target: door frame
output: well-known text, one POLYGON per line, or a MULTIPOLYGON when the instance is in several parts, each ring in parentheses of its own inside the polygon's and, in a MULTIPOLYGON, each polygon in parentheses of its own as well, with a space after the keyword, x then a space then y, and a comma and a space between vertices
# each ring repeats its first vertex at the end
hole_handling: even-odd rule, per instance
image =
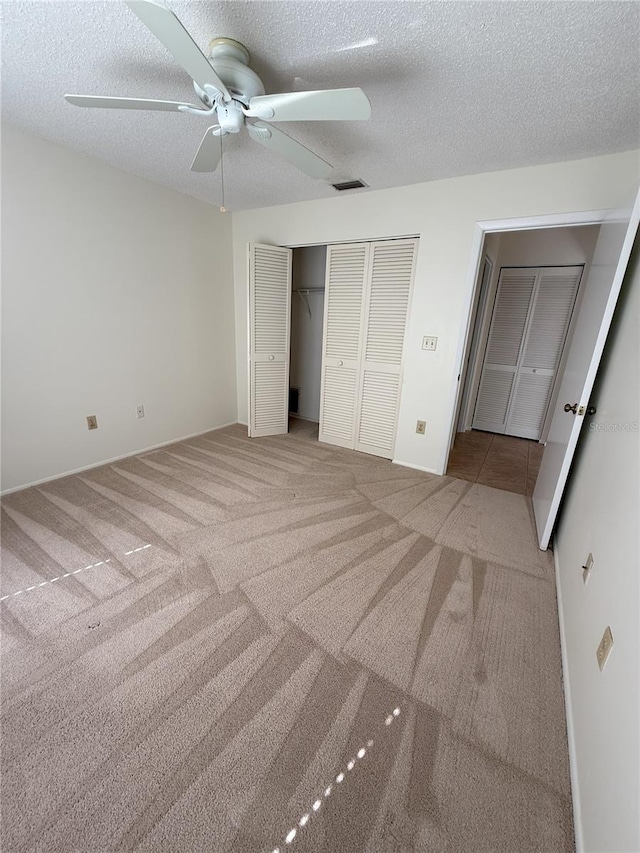
POLYGON ((449 458, 456 434, 463 388, 463 373, 470 349, 473 333, 474 310, 481 285, 481 267, 485 254, 485 239, 487 235, 498 232, 511 231, 522 231, 602 224, 609 210, 604 209, 535 216, 516 217, 509 219, 477 221, 474 230, 464 306, 464 314, 466 318, 464 333, 460 335, 456 352, 457 378, 450 410, 449 437, 442 472, 446 473, 449 458))

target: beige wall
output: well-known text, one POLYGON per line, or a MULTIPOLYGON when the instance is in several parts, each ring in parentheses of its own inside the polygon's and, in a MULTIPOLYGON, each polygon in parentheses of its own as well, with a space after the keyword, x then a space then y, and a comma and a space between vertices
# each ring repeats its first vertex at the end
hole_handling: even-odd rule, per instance
POLYGON ((231 222, 208 205, 6 126, 2 130, 2 289, 3 308, 2 351, 2 488, 7 490, 236 420, 233 284, 230 250, 231 222), (84 419, 96 413, 100 429, 89 432, 84 419), (145 405, 146 418, 136 420, 136 404, 145 405))
POLYGON ((578 796, 574 802, 585 851, 640 851, 640 745, 639 734, 640 708, 640 554, 638 526, 640 517, 640 369, 640 238, 637 241, 591 399, 597 406, 597 414, 585 423, 561 512, 556 540, 556 550, 565 660, 565 687, 570 703, 574 773, 578 796), (596 662, 596 649, 606 626, 610 624, 615 642, 609 660, 601 673, 596 662), (581 567, 591 551, 595 562, 586 586, 583 581, 581 567))
POLYGON ((396 461, 441 473, 445 464, 464 334, 472 292, 470 273, 472 243, 477 222, 616 207, 630 195, 640 176, 637 151, 603 157, 459 178, 238 213, 233 216, 234 263, 239 421, 247 421, 247 243, 251 241, 292 246, 413 235, 420 235, 415 287, 405 346, 403 386, 395 454, 396 461), (432 353, 421 349, 422 335, 438 336, 438 349, 432 353), (417 419, 426 420, 427 428, 425 436, 415 434, 417 419))

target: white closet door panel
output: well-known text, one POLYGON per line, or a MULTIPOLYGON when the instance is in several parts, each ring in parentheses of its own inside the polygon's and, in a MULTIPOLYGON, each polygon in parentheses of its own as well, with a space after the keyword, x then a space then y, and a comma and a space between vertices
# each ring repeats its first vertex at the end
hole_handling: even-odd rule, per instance
POLYGON ((370 282, 368 301, 368 310, 366 315, 364 357, 365 361, 397 365, 401 364, 409 300, 414 271, 416 240, 408 241, 389 241, 372 244, 372 252, 370 282))
POLYGON ((328 247, 327 256, 325 356, 358 361, 360 348, 362 306, 367 262, 368 246, 364 243, 328 247))
POLYGON ((524 368, 519 371, 509 415, 506 432, 510 435, 537 440, 540 436, 554 380, 554 372, 550 370, 528 369, 524 368))
POLYGON ((288 398, 288 377, 287 362, 255 362, 253 366, 254 402, 253 436, 279 434, 286 431, 283 415, 282 403, 283 395, 288 398))
POLYGON ((574 306, 583 268, 577 267, 541 268, 539 277, 532 318, 528 332, 522 364, 527 367, 555 370, 559 362, 574 306))
POLYGON ((292 250, 281 247, 257 244, 249 244, 249 330, 250 350, 249 435, 253 437, 286 433, 288 429, 289 338, 292 250))
POLYGON ((505 431, 510 400, 516 372, 515 367, 493 367, 485 365, 482 375, 472 426, 477 429, 501 433, 505 431))
POLYGON ((495 302, 485 360, 489 364, 516 366, 523 341, 529 309, 538 270, 522 269, 504 269, 501 273, 495 302))
POLYGON ((356 420, 355 449, 387 458, 393 458, 400 395, 402 358, 410 297, 414 275, 418 241, 411 239, 372 243, 369 280, 365 296, 363 327, 364 336, 360 378, 360 397, 356 420))
POLYGON ((327 443, 350 448, 354 448, 356 415, 359 390, 363 303, 369 265, 369 245, 365 243, 330 245, 327 250, 326 282, 320 412, 319 440, 327 443))
POLYGON ((349 367, 328 365, 323 372, 323 381, 321 399, 321 424, 319 440, 328 443, 353 449, 354 445, 354 434, 356 407, 356 398, 358 383, 358 371, 356 367, 349 367))
POLYGON ((398 372, 381 372, 364 368, 362 384, 362 399, 358 422, 358 433, 354 449, 371 454, 389 458, 393 456, 399 397, 400 377, 398 372))

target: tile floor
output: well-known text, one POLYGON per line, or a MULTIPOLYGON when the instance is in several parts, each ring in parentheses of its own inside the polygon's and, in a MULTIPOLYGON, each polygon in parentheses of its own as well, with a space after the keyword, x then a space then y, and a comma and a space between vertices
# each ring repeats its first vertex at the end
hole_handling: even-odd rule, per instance
POLYGON ((473 430, 457 434, 450 456, 446 475, 528 496, 532 495, 542 457, 544 446, 536 441, 479 431, 473 430))

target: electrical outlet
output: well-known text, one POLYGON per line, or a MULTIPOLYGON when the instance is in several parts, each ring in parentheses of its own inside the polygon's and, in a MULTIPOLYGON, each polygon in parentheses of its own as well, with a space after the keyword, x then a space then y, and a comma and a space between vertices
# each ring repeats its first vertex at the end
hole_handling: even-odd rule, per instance
POLYGON ((610 654, 614 641, 610 626, 607 626, 604 632, 596 653, 599 667, 601 671, 602 671, 610 654))
POLYGON ((431 336, 424 336, 422 340, 422 349, 424 350, 435 351, 437 347, 437 342, 438 338, 431 336))
POLYGON ((421 420, 418 420, 416 426, 416 433, 422 435, 424 435, 426 430, 426 422, 421 420))
POLYGON ((583 582, 586 584, 590 576, 590 573, 593 567, 594 561, 593 556, 590 552, 585 562, 582 566, 583 574, 583 582))
POLYGON ((136 414, 138 419, 146 417, 145 416, 144 405, 141 404, 137 406, 136 410, 136 414))
POLYGON ((92 415, 86 417, 87 425, 88 430, 98 429, 97 415, 92 415))

